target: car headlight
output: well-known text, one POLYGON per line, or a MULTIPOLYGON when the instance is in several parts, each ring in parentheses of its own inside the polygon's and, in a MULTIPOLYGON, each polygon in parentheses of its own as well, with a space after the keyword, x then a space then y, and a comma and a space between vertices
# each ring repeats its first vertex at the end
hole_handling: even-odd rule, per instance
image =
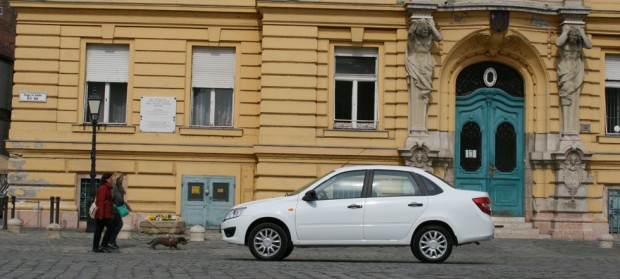
POLYGON ((234 218, 238 217, 243 213, 246 208, 244 207, 240 207, 242 208, 236 208, 232 209, 229 211, 224 219, 225 220, 234 218))

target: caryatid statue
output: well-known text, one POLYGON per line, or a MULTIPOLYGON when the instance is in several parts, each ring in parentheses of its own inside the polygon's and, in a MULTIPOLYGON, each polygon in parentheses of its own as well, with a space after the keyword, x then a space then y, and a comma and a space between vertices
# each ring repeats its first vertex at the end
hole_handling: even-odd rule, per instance
POLYGON ((409 111, 409 131, 427 131, 426 123, 429 94, 432 89, 432 83, 434 64, 432 59, 431 50, 432 41, 439 41, 443 39, 436 27, 432 18, 423 18, 411 20, 408 32, 408 40, 406 54, 406 69, 408 73, 408 81, 410 98, 409 111))
POLYGON ((592 48, 592 43, 587 37, 582 26, 572 26, 566 24, 562 26, 562 32, 556 43, 559 48, 559 56, 557 66, 558 82, 559 88, 560 104, 562 115, 562 134, 563 138, 577 137, 579 133, 579 97, 584 78, 584 59, 583 48, 592 48))

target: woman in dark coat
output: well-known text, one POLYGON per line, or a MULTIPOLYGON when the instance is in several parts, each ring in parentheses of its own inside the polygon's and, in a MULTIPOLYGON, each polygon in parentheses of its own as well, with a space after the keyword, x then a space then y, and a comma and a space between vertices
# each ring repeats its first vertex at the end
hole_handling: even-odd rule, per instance
POLYGON ((109 251, 102 248, 109 242, 113 227, 113 215, 112 196, 111 192, 112 188, 111 174, 107 173, 102 175, 101 179, 101 183, 96 192, 96 203, 97 209, 95 221, 96 226, 94 235, 92 251, 96 253, 102 253, 109 251), (106 230, 103 236, 103 241, 101 241, 101 235, 105 227, 106 230), (105 244, 101 245, 101 243, 105 244))

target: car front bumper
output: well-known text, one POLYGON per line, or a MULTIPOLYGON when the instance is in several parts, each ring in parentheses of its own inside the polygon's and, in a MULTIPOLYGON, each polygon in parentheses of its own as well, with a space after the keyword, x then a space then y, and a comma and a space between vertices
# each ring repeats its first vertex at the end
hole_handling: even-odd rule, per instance
POLYGON ((248 226, 250 223, 250 218, 246 216, 240 216, 235 218, 229 219, 221 223, 220 228, 220 232, 223 240, 228 243, 234 244, 245 245, 245 237, 248 226))

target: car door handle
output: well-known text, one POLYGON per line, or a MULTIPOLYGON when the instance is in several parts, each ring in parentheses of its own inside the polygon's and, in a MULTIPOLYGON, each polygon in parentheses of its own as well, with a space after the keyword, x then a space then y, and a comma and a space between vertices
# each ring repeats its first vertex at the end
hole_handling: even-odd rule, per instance
POLYGON ((410 207, 422 207, 423 205, 422 203, 414 202, 410 203, 407 205, 410 207))
POLYGON ((356 204, 352 204, 347 207, 349 208, 362 208, 362 205, 356 204))

